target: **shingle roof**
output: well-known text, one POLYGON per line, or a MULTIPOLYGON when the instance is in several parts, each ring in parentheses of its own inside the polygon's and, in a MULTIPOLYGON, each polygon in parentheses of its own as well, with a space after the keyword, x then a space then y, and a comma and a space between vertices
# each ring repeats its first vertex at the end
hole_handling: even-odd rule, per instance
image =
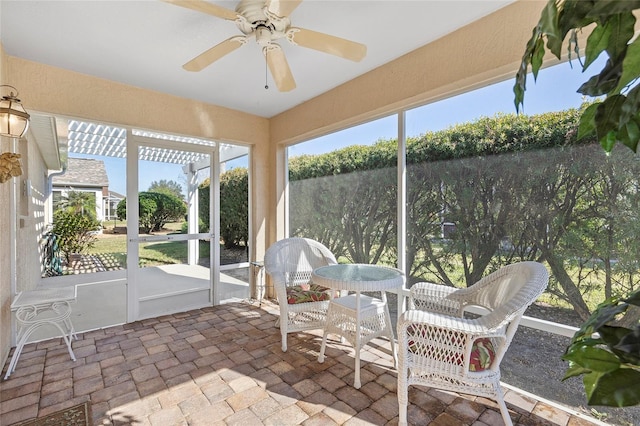
POLYGON ((54 185, 85 186, 108 187, 109 182, 104 163, 102 160, 75 158, 69 157, 67 164, 67 169, 65 173, 58 176, 54 176, 52 181, 54 185))

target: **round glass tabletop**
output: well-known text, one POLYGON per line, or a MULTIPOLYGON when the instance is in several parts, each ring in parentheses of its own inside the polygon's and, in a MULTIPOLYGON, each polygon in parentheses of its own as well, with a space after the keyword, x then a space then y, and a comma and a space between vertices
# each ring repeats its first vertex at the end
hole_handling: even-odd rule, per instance
POLYGON ((313 281, 317 284, 332 288, 355 291, 376 291, 397 288, 403 285, 404 275, 400 270, 393 268, 379 265, 361 264, 339 264, 325 266, 318 268, 313 271, 313 281))

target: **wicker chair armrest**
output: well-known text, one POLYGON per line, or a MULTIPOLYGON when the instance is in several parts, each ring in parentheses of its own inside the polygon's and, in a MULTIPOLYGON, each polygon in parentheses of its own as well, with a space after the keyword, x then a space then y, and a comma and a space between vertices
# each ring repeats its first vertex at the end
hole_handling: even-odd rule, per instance
POLYGON ((447 315, 462 317, 463 307, 459 301, 452 297, 453 293, 457 290, 456 288, 427 282, 420 282, 413 285, 410 290, 409 309, 415 309, 440 313, 447 315))
POLYGON ((439 313, 415 309, 408 310, 399 317, 397 327, 399 336, 406 334, 407 328, 414 326, 426 328, 447 330, 454 333, 462 333, 470 336, 474 339, 481 337, 496 337, 504 334, 504 323, 497 327, 491 327, 484 321, 482 317, 471 319, 445 315, 439 313))

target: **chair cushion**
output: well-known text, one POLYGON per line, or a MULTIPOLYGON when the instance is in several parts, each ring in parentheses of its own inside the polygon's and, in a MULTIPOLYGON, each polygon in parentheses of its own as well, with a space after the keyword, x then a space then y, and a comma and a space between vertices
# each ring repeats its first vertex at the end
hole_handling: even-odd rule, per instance
MULTIPOLYGON (((473 342, 472 347, 469 364, 469 371, 474 372, 479 372, 490 368, 495 357, 495 351, 490 339, 488 338, 479 338, 473 342)), ((409 339, 408 344, 408 350, 413 353, 418 353, 418 348, 415 341, 409 339)), ((410 326, 407 331, 408 331, 410 335, 415 334, 414 328, 410 326)), ((463 363, 461 358, 457 360, 458 365, 462 365, 463 363)), ((425 330, 423 330, 424 335, 425 330)))
POLYGON ((492 363, 495 358, 495 350, 489 338, 480 338, 473 342, 469 366, 469 371, 477 372, 486 370, 490 368, 492 363))
POLYGON ((331 289, 312 283, 305 284, 288 287, 286 291, 288 304, 294 304, 331 300, 331 289))

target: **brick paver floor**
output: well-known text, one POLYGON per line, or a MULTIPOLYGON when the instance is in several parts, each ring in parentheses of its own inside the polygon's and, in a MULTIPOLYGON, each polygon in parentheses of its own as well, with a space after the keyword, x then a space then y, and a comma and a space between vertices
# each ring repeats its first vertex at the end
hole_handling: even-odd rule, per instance
MULTIPOLYGON (((91 400, 94 425, 148 425, 159 426, 182 425, 376 425, 398 424, 396 375, 387 340, 373 340, 362 353, 361 390, 353 389, 354 361, 352 347, 334 340, 328 345, 324 364, 317 363, 322 332, 291 334, 287 353, 281 352, 279 331, 274 325, 278 314, 277 305, 264 301, 261 306, 247 301, 229 304, 150 319, 80 334, 73 345, 77 361, 71 361, 61 338, 26 345, 16 370, 8 380, 0 382, 0 425, 7 426, 91 400)), ((495 403, 489 400, 442 392, 426 388, 410 387, 409 422, 418 425, 500 425, 502 421, 495 403)), ((574 426, 590 424, 587 420, 514 391, 507 391, 506 399, 515 425, 561 425, 574 426)))

